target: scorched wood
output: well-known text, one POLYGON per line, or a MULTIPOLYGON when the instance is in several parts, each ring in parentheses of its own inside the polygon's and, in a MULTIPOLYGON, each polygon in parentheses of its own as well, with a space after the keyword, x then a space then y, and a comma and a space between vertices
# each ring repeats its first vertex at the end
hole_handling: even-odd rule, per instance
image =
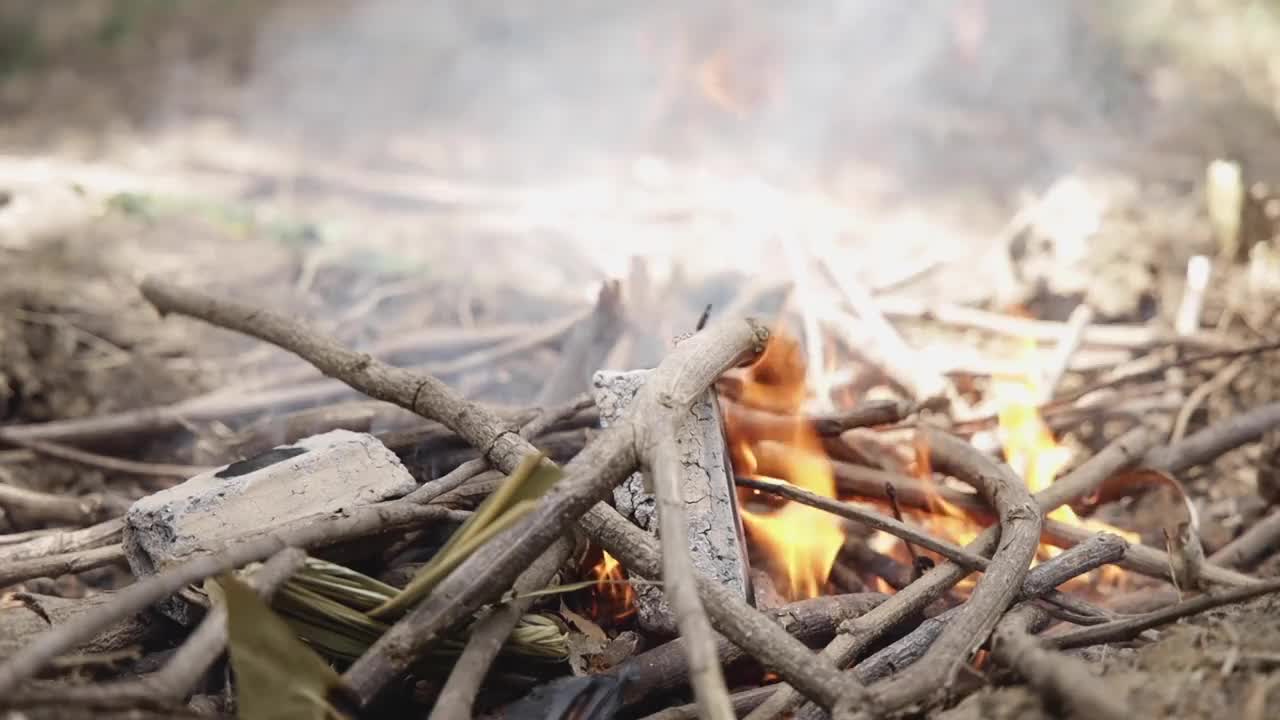
MULTIPOLYGON (((745 540, 737 507, 731 467, 726 451, 724 430, 716 397, 709 390, 695 403, 677 438, 683 468, 682 491, 689 527, 688 540, 695 567, 702 574, 724 585, 751 603, 752 594, 745 540)), ((594 395, 603 427, 621 418, 649 375, 649 370, 633 371, 599 371, 594 376, 594 395)), ((655 498, 642 474, 637 471, 614 490, 615 505, 621 514, 654 536, 659 533, 655 498)), ((643 585, 635 588, 639 626, 651 632, 675 635, 674 619, 664 600, 661 586, 643 585)))

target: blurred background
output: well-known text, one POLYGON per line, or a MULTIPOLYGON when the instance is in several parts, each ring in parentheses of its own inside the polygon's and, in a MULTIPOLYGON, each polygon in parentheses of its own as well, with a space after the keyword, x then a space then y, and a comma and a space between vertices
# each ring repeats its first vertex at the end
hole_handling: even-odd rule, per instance
MULTIPOLYGON (((546 320, 594 299, 603 280, 627 277, 632 308, 651 306, 655 338, 687 332, 706 303, 724 306, 750 282, 799 282, 819 259, 827 275, 854 280, 875 292, 1008 308, 1058 320, 1085 298, 1104 321, 1147 321, 1171 314, 1188 258, 1218 252, 1204 200, 1205 167, 1220 157, 1237 164, 1260 211, 1241 244, 1271 247, 1270 181, 1279 175, 1280 18, 1273 3, 1249 0, 1103 1, 935 0, 768 3, 667 1, 608 7, 569 0, 554 3, 297 0, 9 0, 0 4, 0 240, 10 284, 63 288, 51 302, 69 303, 87 293, 86 266, 108 279, 159 271, 179 280, 242 288, 313 317, 346 313, 338 333, 351 343, 421 325, 546 320), (409 280, 429 289, 427 302, 396 305, 409 280)), ((634 352, 630 364, 649 364, 661 355, 661 343, 634 352)), ((106 290, 88 303, 125 302, 106 290)))

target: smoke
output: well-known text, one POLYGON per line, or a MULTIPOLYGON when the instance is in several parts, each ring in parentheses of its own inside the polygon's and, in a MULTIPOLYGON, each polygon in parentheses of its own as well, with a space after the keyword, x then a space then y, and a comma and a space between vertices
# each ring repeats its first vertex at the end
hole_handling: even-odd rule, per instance
POLYGON ((280 11, 260 30, 240 117, 247 132, 384 165, 403 163, 521 183, 541 183, 588 174, 628 176, 636 158, 655 156, 724 173, 748 172, 784 185, 829 180, 853 165, 874 163, 913 183, 997 175, 1004 185, 1077 160, 1039 142, 1036 125, 1046 122, 1096 128, 1130 91, 1116 85, 1124 70, 1093 40, 1079 5, 1063 0, 1029 3, 1012 0, 812 0, 801 2, 628 3, 369 0, 322 12, 280 11))

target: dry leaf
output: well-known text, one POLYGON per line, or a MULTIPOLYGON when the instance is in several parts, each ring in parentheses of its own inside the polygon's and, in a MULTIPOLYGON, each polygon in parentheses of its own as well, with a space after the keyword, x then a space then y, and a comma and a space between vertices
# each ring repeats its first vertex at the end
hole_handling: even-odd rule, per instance
POLYGON ((577 630, 567 635, 566 640, 569 653, 569 664, 574 676, 592 675, 593 665, 592 658, 602 653, 608 642, 608 636, 602 628, 591 620, 571 610, 562 601, 559 613, 577 630))
POLYGON ((349 701, 350 694, 337 672, 317 654, 298 639, 293 630, 264 603, 251 588, 227 574, 217 580, 227 607, 230 661, 235 675, 239 716, 243 720, 344 720, 349 717, 333 706, 334 701, 349 701))
POLYGON ((525 458, 520 465, 489 498, 485 500, 432 559, 418 571, 413 580, 399 594, 368 613, 371 617, 382 620, 395 619, 428 595, 431 590, 480 546, 533 510, 537 502, 563 475, 563 471, 538 452, 525 458))

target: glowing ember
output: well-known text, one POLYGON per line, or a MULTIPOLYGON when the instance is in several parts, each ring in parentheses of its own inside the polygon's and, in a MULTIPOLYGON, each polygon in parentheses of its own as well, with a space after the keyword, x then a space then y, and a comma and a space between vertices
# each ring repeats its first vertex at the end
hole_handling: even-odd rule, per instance
MULTIPOLYGON (((726 403, 725 420, 736 470, 743 474, 755 474, 758 468, 752 445, 769 440, 782 451, 771 453, 766 475, 827 497, 835 498, 835 479, 820 439, 800 413, 806 398, 805 365, 799 343, 776 333, 760 360, 743 374, 739 397, 735 403, 726 403), (753 408, 768 411, 781 421, 755 424, 748 420, 753 408)), ((778 590, 791 601, 820 595, 845 536, 838 519, 828 513, 789 501, 770 512, 742 511, 745 529, 756 544, 769 555, 778 590)))
POLYGON ((602 551, 602 560, 593 567, 592 571, 597 579, 594 591, 592 614, 597 620, 611 620, 616 622, 624 620, 635 612, 634 591, 630 584, 625 580, 620 563, 608 553, 602 551))

